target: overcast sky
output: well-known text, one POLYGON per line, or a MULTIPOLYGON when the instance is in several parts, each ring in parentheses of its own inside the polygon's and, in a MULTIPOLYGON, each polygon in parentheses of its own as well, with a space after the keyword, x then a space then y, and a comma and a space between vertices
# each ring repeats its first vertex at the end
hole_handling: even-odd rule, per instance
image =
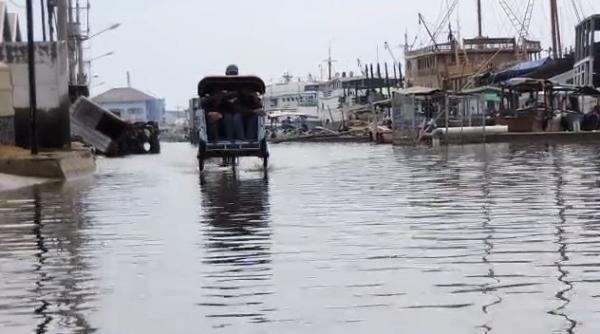
MULTIPOLYGON (((93 72, 99 75, 95 82, 105 84, 93 88, 93 93, 99 93, 110 88, 126 86, 126 72, 131 71, 132 86, 166 99, 168 108, 185 107, 194 93, 197 82, 206 75, 223 73, 226 66, 231 63, 238 64, 242 73, 258 74, 267 82, 278 81, 284 70, 305 78, 309 72, 319 77, 319 65, 327 57, 328 47, 332 47, 336 71, 357 71, 357 57, 364 63, 377 62, 378 47, 380 62, 392 60, 382 45, 388 40, 398 58, 403 52, 399 45, 404 42, 404 32, 408 32, 410 45, 417 38, 415 47, 429 41, 425 31, 418 23, 417 15, 421 11, 432 30, 452 0, 200 0, 91 0, 91 33, 120 22, 122 27, 94 38, 90 44, 89 57, 113 51, 114 56, 98 60, 93 63, 93 72)), ((484 36, 515 36, 515 31, 496 0, 482 0, 484 8, 484 36)), ((476 36, 476 0, 460 0, 458 8, 452 18, 453 29, 460 23, 462 37, 476 36)), ((530 32, 532 38, 542 39, 545 49, 550 43, 549 0, 537 0, 530 32)), ((566 45, 572 44, 576 17, 571 0, 559 0, 562 23, 562 35, 566 45)), ((586 16, 600 9, 599 0, 574 0, 586 16)), ((514 11, 523 15, 526 0, 507 0, 514 11)), ((440 40, 447 36, 448 27, 444 27, 440 40)), ((23 4, 25 0, 12 0, 17 4, 23 4)), ((23 13, 21 29, 25 29, 23 13)))

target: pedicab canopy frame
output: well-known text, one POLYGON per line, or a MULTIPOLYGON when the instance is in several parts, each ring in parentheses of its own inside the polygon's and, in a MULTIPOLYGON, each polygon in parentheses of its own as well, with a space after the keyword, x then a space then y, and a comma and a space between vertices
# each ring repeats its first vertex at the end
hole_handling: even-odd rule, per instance
POLYGON ((202 79, 198 85, 198 95, 202 97, 214 91, 237 91, 245 89, 248 89, 263 95, 267 89, 263 80, 255 76, 210 76, 202 79))

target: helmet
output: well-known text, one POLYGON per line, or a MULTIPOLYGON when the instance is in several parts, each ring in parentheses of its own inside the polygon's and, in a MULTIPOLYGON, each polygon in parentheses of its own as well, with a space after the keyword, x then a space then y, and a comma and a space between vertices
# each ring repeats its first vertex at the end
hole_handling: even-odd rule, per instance
POLYGON ((235 65, 229 65, 226 70, 226 75, 229 76, 234 76, 239 74, 239 70, 237 66, 235 65))

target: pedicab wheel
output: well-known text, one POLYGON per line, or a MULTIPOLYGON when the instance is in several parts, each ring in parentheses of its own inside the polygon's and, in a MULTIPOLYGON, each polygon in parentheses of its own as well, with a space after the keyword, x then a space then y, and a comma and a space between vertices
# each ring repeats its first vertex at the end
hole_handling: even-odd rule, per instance
POLYGON ((261 141, 261 155, 263 159, 263 167, 266 171, 268 168, 269 154, 267 145, 267 141, 268 140, 264 139, 262 140, 261 141))
POLYGON ((200 172, 203 172, 205 168, 205 160, 204 153, 206 148, 206 144, 202 142, 200 142, 199 145, 197 157, 199 164, 199 168, 200 172))
POLYGON ((204 159, 200 158, 198 159, 199 163, 199 170, 202 174, 203 171, 204 173, 205 165, 204 159))

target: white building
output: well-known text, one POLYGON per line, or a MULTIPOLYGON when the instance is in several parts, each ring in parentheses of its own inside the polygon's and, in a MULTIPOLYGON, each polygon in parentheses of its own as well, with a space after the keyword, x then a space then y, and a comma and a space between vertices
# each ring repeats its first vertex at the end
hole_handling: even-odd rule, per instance
POLYGON ((129 87, 115 88, 101 94, 93 98, 93 101, 118 116, 125 121, 130 122, 155 122, 159 123, 163 121, 165 113, 165 103, 164 99, 159 99, 136 89, 129 87))

